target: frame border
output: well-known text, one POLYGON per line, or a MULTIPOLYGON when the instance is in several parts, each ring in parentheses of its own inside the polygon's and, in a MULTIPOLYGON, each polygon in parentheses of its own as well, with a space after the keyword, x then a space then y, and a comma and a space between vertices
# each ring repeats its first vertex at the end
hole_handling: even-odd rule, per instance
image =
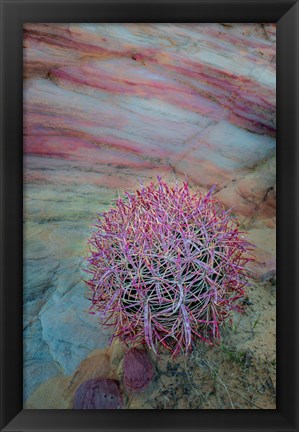
POLYGON ((136 430, 153 431, 219 431, 263 431, 298 431, 298 268, 298 168, 299 164, 298 151, 299 25, 299 0, 182 0, 150 1, 45 0, 0 0, 1 26, 1 152, 0 156, 1 170, 1 250, 0 254, 1 276, 1 319, 0 430, 7 431, 62 431, 66 430, 83 431, 132 431, 136 430), (23 251, 22 225, 23 213, 22 73, 22 25, 27 22, 277 22, 277 173, 278 181, 277 190, 278 206, 277 257, 278 267, 277 282, 278 286, 277 333, 277 377, 278 397, 276 410, 169 410, 126 410, 120 411, 22 410, 23 398, 22 309, 23 251))

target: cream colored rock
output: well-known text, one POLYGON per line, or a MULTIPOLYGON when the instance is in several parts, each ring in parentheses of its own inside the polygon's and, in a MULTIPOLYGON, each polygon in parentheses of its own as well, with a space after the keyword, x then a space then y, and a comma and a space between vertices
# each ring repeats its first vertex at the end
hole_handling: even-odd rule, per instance
POLYGON ((114 340, 108 349, 110 360, 111 367, 115 368, 117 370, 119 365, 125 354, 128 349, 125 344, 123 344, 120 340, 116 339, 114 339, 114 340))
POLYGON ((95 378, 106 378, 109 376, 111 368, 110 367, 110 359, 108 354, 106 350, 97 349, 91 353, 91 355, 81 362, 78 368, 72 377, 69 388, 69 392, 73 395, 78 386, 84 382, 90 379, 95 378))
POLYGON ((70 409, 72 406, 72 396, 69 391, 70 379, 67 377, 57 376, 50 379, 42 384, 36 389, 28 400, 25 404, 25 409, 70 409))
POLYGON ((123 358, 120 362, 116 371, 116 377, 121 383, 123 380, 124 373, 123 370, 123 362, 124 364, 123 358))

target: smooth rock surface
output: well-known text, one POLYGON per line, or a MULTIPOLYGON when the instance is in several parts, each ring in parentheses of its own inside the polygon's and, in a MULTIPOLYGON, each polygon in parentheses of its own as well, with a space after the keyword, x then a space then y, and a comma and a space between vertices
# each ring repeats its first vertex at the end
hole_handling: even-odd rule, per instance
POLYGON ((154 377, 154 368, 152 363, 146 351, 134 348, 132 348, 125 353, 123 364, 123 376, 124 384, 127 390, 133 392, 141 392, 145 390, 150 384, 154 377))
POLYGON ((96 349, 98 350, 93 351, 89 356, 80 363, 77 369, 72 376, 71 380, 71 384, 68 389, 69 394, 73 395, 76 389, 82 384, 88 380, 92 379, 101 378, 108 378, 111 371, 110 360, 109 356, 105 350, 96 349))
POLYGON ((93 379, 87 381, 77 388, 76 393, 75 392, 73 407, 75 409, 121 409, 123 406, 122 396, 119 390, 119 386, 117 381, 109 379, 93 379))

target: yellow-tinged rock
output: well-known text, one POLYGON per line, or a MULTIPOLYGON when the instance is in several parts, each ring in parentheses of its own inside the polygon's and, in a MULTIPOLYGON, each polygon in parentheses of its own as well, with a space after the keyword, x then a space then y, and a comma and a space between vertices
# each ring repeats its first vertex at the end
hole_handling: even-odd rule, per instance
POLYGON ((110 362, 111 366, 117 370, 119 365, 128 349, 125 344, 124 344, 116 338, 111 345, 108 350, 110 357, 110 362))
POLYGON ((72 395, 73 395, 78 386, 84 382, 90 379, 97 378, 108 378, 111 369, 110 366, 110 359, 106 349, 104 350, 97 349, 91 353, 88 357, 81 362, 76 371, 73 375, 71 379, 69 390, 72 395))
POLYGON ((25 409, 70 409, 72 406, 72 396, 69 392, 70 378, 61 376, 56 376, 41 384, 33 393, 30 397, 25 404, 25 409))

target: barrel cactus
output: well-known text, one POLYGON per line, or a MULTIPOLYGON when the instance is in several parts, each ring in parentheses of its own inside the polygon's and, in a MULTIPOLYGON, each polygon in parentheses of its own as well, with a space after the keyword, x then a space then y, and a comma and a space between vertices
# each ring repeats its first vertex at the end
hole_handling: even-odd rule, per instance
POLYGON ((221 325, 230 315, 232 310, 240 310, 245 296, 244 290, 248 277, 246 265, 251 259, 249 255, 249 244, 243 237, 236 222, 222 204, 212 198, 212 190, 205 195, 193 192, 187 182, 171 187, 159 177, 157 182, 141 188, 134 193, 126 193, 123 198, 118 199, 114 208, 99 215, 88 243, 87 269, 91 303, 90 312, 98 315, 103 325, 112 326, 114 330, 113 337, 119 338, 130 346, 143 344, 156 353, 162 345, 175 356, 182 352, 189 352, 195 340, 200 339, 212 344, 219 338, 221 325))

